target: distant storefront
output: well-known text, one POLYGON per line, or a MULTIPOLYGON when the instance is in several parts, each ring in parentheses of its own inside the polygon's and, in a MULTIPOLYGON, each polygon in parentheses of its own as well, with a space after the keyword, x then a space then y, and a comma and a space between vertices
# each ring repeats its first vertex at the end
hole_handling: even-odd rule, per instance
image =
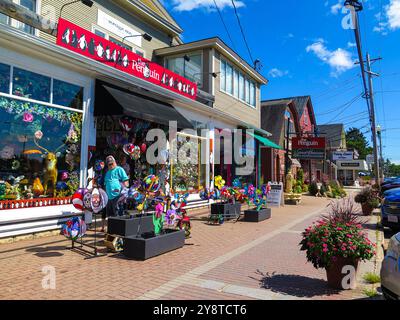
POLYGON ((336 161, 338 176, 338 180, 344 185, 349 186, 354 185, 354 184, 358 177, 358 173, 362 171, 368 171, 368 166, 365 160, 347 160, 343 161, 336 161))

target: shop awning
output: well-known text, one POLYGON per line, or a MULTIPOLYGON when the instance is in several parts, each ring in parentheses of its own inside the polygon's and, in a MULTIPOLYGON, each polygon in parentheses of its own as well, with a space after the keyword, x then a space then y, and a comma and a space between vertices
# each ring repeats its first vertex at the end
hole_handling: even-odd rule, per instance
POLYGON ((253 134, 249 132, 246 133, 253 137, 260 142, 265 146, 275 149, 284 149, 267 138, 260 136, 256 134, 253 134))
POLYGON ((94 116, 115 115, 123 115, 123 114, 148 121, 165 125, 169 125, 169 121, 177 121, 178 129, 193 129, 193 124, 180 113, 171 105, 148 97, 137 94, 127 90, 117 88, 113 86, 98 82, 96 85, 96 94, 94 116))

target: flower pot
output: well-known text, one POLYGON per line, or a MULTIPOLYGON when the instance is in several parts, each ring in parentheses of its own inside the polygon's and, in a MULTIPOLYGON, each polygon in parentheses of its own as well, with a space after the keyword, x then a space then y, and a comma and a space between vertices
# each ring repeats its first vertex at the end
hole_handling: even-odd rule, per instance
POLYGON ((334 262, 328 267, 326 269, 328 284, 332 289, 346 290, 355 289, 357 284, 356 282, 357 274, 357 270, 359 262, 358 260, 354 261, 353 259, 349 258, 338 257, 336 261, 334 262))
POLYGON ((185 230, 165 230, 165 233, 156 236, 154 232, 141 234, 141 237, 137 237, 133 236, 125 238, 123 246, 123 255, 130 259, 145 260, 163 254, 170 251, 178 249, 184 246, 185 242, 185 230))
POLYGON ((374 208, 367 203, 363 203, 361 204, 363 215, 367 216, 371 215, 374 209, 374 208))
POLYGON ((135 217, 131 218, 130 216, 112 217, 109 217, 108 222, 108 226, 107 233, 113 235, 118 235, 123 237, 134 236, 139 232, 140 234, 154 231, 154 227, 153 223, 152 214, 146 215, 146 214, 141 217, 135 217))
POLYGON ((224 219, 224 220, 228 220, 236 218, 240 215, 241 209, 241 204, 239 203, 231 204, 233 203, 214 203, 212 204, 211 205, 211 216, 217 216, 221 215, 224 219))
POLYGON ((258 211, 254 209, 252 210, 245 210, 244 213, 244 221, 247 222, 260 222, 271 218, 271 209, 269 208, 265 208, 258 211))

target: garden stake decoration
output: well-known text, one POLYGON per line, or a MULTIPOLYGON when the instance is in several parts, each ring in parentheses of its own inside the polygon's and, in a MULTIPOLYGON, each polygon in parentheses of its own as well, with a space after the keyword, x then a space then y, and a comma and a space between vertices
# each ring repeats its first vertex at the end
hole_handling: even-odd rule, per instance
POLYGON ((175 194, 170 206, 172 212, 175 212, 175 218, 178 223, 178 226, 180 230, 185 230, 185 234, 186 238, 190 237, 191 231, 191 224, 190 219, 187 215, 187 211, 183 208, 185 208, 187 204, 187 200, 189 196, 189 192, 184 194, 175 194))

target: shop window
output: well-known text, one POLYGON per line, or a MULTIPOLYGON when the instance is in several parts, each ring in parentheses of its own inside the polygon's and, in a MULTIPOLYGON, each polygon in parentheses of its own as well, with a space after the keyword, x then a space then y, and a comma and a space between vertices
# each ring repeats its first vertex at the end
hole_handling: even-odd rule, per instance
POLYGON ((81 110, 83 106, 83 88, 66 82, 54 79, 53 82, 53 104, 81 110))
POLYGON ((110 41, 121 47, 122 47, 128 50, 128 51, 132 51, 132 47, 114 38, 110 36, 109 37, 109 41, 110 41))
POLYGON ((176 141, 178 153, 178 159, 177 163, 171 163, 171 169, 172 173, 171 186, 175 192, 184 192, 195 193, 206 186, 206 164, 201 164, 201 157, 202 143, 206 143, 206 140, 200 137, 196 138, 191 136, 190 138, 184 134, 178 134, 177 141, 176 141), (187 151, 186 155, 187 159, 183 159, 184 157, 180 151, 181 150, 187 151))
POLYGON ((10 89, 10 69, 11 69, 9 65, 1 64, 0 62, 0 92, 5 93, 9 93, 10 89))
POLYGON ((0 200, 23 200, 39 198, 61 198, 70 197, 79 186, 80 157, 82 114, 78 112, 73 112, 6 97, 0 97, 0 130, 2 137, 0 144, 0 200))
POLYGON ((233 94, 233 82, 232 84, 233 76, 233 69, 231 65, 227 64, 226 71, 226 92, 230 94, 233 94))
POLYGON ((50 102, 50 95, 51 79, 48 77, 42 75, 18 68, 14 68, 13 77, 13 93, 14 95, 39 101, 50 102))

